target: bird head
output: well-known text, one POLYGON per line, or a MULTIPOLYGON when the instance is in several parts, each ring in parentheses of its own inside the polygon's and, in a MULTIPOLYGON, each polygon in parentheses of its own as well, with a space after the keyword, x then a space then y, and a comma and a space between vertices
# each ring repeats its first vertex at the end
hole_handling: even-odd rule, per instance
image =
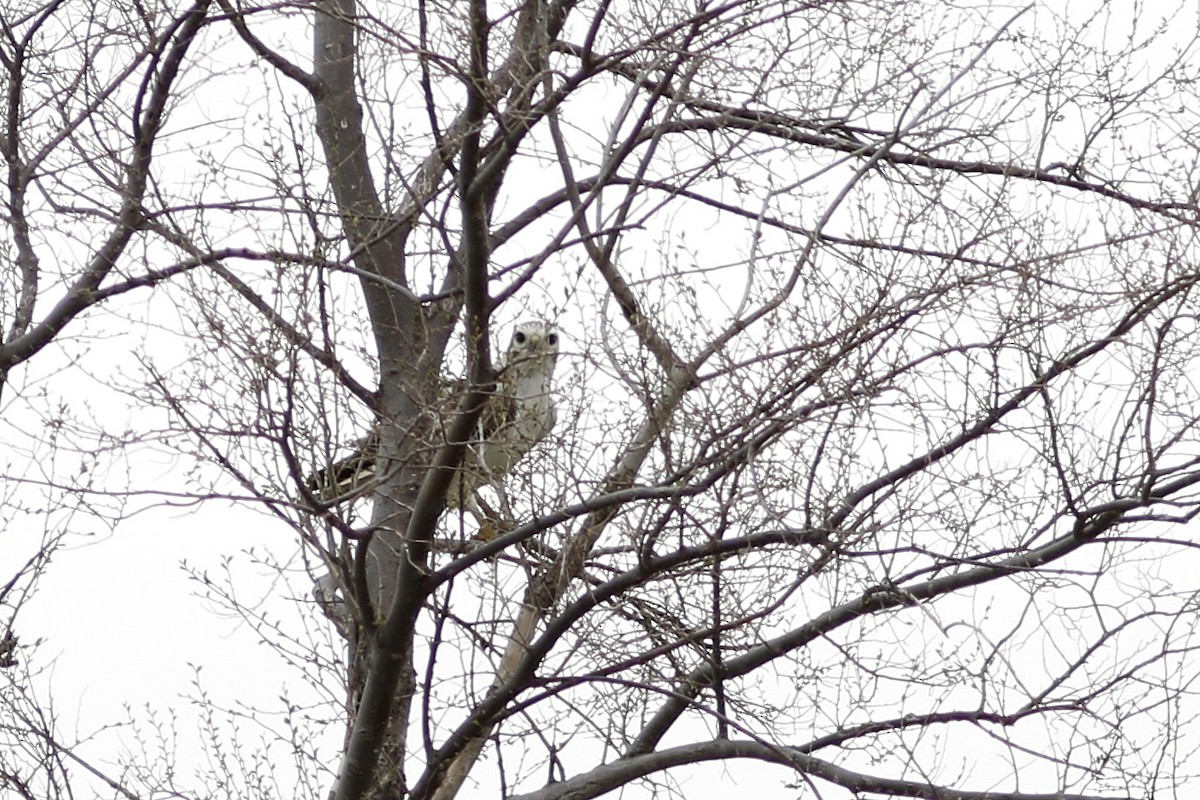
POLYGON ((527 368, 549 371, 553 370, 559 351, 559 334, 552 325, 534 321, 518 324, 514 330, 507 351, 504 366, 505 371, 514 369, 523 371, 527 368))

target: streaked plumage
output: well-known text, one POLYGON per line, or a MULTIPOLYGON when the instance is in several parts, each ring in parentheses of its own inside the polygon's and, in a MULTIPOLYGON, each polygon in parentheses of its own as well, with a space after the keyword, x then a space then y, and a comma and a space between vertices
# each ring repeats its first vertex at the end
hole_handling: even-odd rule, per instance
MULTIPOLYGON (((474 498, 475 492, 483 486, 496 483, 551 431, 556 421, 555 407, 550 393, 553 373, 558 353, 558 334, 551 326, 538 322, 526 322, 515 328, 498 376, 496 393, 486 400, 477 427, 477 433, 468 444, 462 463, 448 490, 447 507, 466 509, 482 517, 474 498)), ((375 484, 377 462, 378 432, 374 431, 357 445, 353 454, 310 476, 306 482, 309 490, 320 502, 333 503, 352 499, 369 491, 375 484)), ((447 412, 441 415, 446 423, 450 417, 447 412)), ((448 396, 446 401, 452 404, 456 397, 448 396)))

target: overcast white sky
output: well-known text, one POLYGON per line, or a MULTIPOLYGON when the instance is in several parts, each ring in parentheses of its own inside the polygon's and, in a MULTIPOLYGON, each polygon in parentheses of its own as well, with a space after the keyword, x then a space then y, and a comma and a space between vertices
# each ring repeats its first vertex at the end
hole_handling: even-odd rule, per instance
MULTIPOLYGON (((242 598, 281 618, 296 614, 293 596, 308 597, 308 583, 296 558, 295 532, 264 514, 227 502, 208 502, 201 506, 151 507, 123 519, 114 531, 79 514, 68 524, 73 534, 54 558, 34 597, 22 610, 15 629, 25 645, 38 641, 36 664, 50 667, 38 676, 38 689, 53 700, 61 728, 80 737, 126 719, 125 707, 179 715, 180 759, 185 763, 199 756, 186 741, 199 735, 196 711, 186 699, 195 694, 193 665, 202 665, 201 676, 215 703, 232 708, 244 703, 269 708, 285 689, 302 701, 316 700, 310 689, 249 626, 210 603, 181 563, 223 579, 227 565, 242 598), (251 550, 294 565, 289 585, 250 555, 251 550)), ((120 429, 134 413, 107 383, 112 367, 104 340, 68 339, 59 352, 32 360, 5 395, 0 424, 0 444, 9 454, 0 459, 4 471, 28 477, 36 473, 10 465, 46 455, 32 446, 55 413, 36 401, 37 395, 83 404, 100 424, 120 429), (89 375, 67 364, 77 356, 89 375)), ((787 772, 757 766, 747 770, 714 766, 692 771, 687 783, 697 794, 725 792, 730 786, 742 787, 762 797, 793 797, 798 792, 782 788, 787 772)), ((6 579, 37 545, 45 522, 39 515, 15 512, 4 521, 0 580, 6 579)), ((128 485, 185 488, 184 465, 153 456, 142 460, 134 448, 128 485)), ((81 748, 81 754, 102 764, 133 743, 129 731, 115 727, 81 748)), ((1164 580, 1200 574, 1200 557, 1194 551, 1163 569, 1164 580)), ((79 331, 126 342, 128 335, 105 331, 106 321, 87 321, 79 331)), ((729 241, 691 243, 711 257, 729 241)), ((21 488, 21 497, 36 504, 38 490, 21 488)), ((580 370, 580 358, 570 355, 564 370, 580 370)), ((253 99, 240 94, 237 107, 253 107, 253 99)), ((144 293, 128 299, 132 309, 145 301, 144 293)), ((120 475, 101 476, 112 486, 120 475)))

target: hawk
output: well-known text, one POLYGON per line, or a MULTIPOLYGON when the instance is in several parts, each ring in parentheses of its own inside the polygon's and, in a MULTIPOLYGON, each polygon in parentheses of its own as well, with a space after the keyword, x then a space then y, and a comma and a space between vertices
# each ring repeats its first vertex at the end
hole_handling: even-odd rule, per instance
MULTIPOLYGON (((447 507, 469 510, 485 525, 479 538, 490 538, 496 534, 494 526, 481 511, 475 495, 482 486, 495 485, 539 442, 552 430, 556 420, 556 409, 550 393, 553 374, 559 351, 559 335, 552 326, 539 322, 525 322, 515 328, 498 374, 496 391, 485 400, 474 435, 469 442, 447 492, 447 507)), ((377 463, 378 431, 374 431, 358 444, 354 453, 309 477, 306 482, 311 493, 322 503, 335 503, 361 496, 375 485, 377 463)), ((450 396, 444 404, 450 408, 455 398, 450 396)))

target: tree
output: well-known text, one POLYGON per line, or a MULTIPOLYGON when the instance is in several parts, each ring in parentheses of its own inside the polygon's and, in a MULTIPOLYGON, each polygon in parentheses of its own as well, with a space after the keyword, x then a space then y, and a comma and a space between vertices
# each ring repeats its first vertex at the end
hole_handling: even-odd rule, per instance
MULTIPOLYGON (((1055 8, 860 0, 621 3, 564 1, 371 4, 323 0, 297 6, 197 0, 188 8, 23 2, 2 15, 5 193, 0 379, 14 456, 3 487, 10 519, 39 520, 42 532, 0 589, 8 643, 22 632, 16 615, 79 518, 120 526, 147 503, 198 502, 215 524, 234 507, 253 507, 291 535, 323 602, 299 596, 281 622, 202 570, 193 575, 265 635, 326 697, 327 718, 284 724, 300 779, 280 792, 261 783, 263 763, 225 758, 205 793, 316 793, 331 753, 320 737, 341 725, 333 798, 450 798, 476 782, 527 800, 667 792, 707 763, 771 765, 770 782, 805 797, 1118 798, 1182 796, 1196 787, 1197 541, 1187 525, 1200 509, 1196 318, 1196 10, 1129 9, 1110 2, 1055 8), (527 317, 555 323, 564 335, 556 430, 488 496, 507 524, 494 540, 473 541, 474 519, 446 506, 446 493, 497 378, 492 345, 527 317), (369 488, 341 503, 314 492, 311 478, 374 428, 379 465, 369 488), (120 434, 69 387, 93 374, 137 414, 120 434), (169 454, 177 468, 165 484, 144 470, 152 454, 169 454)), ((10 643, 3 652, 13 757, 0 757, 0 785, 19 796, 66 796, 73 777, 91 774, 122 796, 192 795, 169 767, 107 771, 57 734, 26 666, 37 650, 10 643)), ((280 579, 294 580, 286 556, 273 556, 280 579)), ((213 748, 229 734, 210 716, 213 748)))

